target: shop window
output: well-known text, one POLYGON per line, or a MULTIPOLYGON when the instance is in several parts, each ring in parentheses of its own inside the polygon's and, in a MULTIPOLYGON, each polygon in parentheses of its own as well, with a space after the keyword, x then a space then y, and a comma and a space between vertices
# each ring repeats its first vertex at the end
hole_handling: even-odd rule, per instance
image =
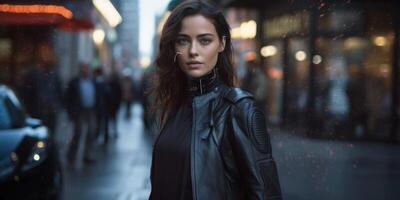
POLYGON ((306 111, 307 102, 309 90, 309 66, 310 62, 309 43, 309 39, 303 38, 293 38, 289 39, 288 48, 288 66, 287 75, 287 110, 288 118, 293 121, 299 120, 303 118, 302 116, 306 111))
POLYGON ((272 42, 266 45, 261 48, 261 54, 264 60, 264 68, 266 72, 268 80, 267 87, 267 108, 268 118, 270 122, 276 124, 281 122, 282 116, 283 87, 283 71, 284 65, 283 67, 284 56, 283 52, 284 52, 283 41, 275 41, 277 42, 272 42))
POLYGON ((364 64, 365 70, 365 75, 367 80, 366 85, 368 89, 366 100, 368 107, 368 133, 371 137, 383 139, 388 138, 391 125, 391 115, 392 103, 391 105, 392 94, 391 90, 392 76, 393 34, 386 34, 372 35, 369 39, 369 47, 366 51, 366 56, 364 64))
POLYGON ((10 55, 11 57, 11 43, 10 39, 7 39, 3 38, 5 39, 0 39, 0 63, 6 62, 4 61, 9 58, 10 55))
POLYGON ((7 72, 7 68, 9 65, 9 63, 11 55, 11 40, 7 38, 0 38, 0 82, 6 82, 8 73, 7 72))
POLYGON ((362 16, 360 11, 356 10, 336 10, 334 11, 329 13, 323 14, 320 15, 319 20, 318 30, 322 32, 356 32, 361 30, 363 26, 362 16))
POLYGON ((333 40, 330 38, 318 38, 316 43, 318 55, 321 57, 321 62, 316 65, 316 109, 325 133, 338 134, 346 133, 345 137, 354 137, 359 138, 368 137, 385 139, 388 136, 390 128, 391 90, 391 59, 392 53, 391 46, 392 40, 390 34, 385 35, 375 35, 371 37, 351 37, 333 40))
POLYGON ((266 38, 270 38, 281 37, 292 34, 305 34, 308 32, 309 22, 309 13, 306 11, 301 11, 303 12, 299 12, 292 15, 285 15, 277 17, 271 19, 267 19, 263 22, 264 32, 264 37, 266 38))

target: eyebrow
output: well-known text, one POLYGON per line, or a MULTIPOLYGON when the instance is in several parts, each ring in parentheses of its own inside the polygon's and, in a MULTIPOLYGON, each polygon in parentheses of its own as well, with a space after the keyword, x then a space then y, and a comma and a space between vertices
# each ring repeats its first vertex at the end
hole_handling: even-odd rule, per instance
MULTIPOLYGON (((201 34, 196 37, 199 37, 210 36, 214 36, 214 34, 208 33, 203 33, 205 34, 201 34)), ((179 32, 178 37, 191 37, 189 35, 180 33, 179 32)))

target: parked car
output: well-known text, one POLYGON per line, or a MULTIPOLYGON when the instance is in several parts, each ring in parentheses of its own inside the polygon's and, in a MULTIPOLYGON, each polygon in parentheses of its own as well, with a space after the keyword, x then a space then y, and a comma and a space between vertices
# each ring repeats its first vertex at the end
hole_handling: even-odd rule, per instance
POLYGON ((47 127, 43 126, 40 120, 28 117, 25 113, 23 107, 13 91, 9 88, 0 84, 0 199, 4 200, 13 199, 57 199, 61 196, 62 186, 62 176, 61 169, 56 150, 53 144, 49 139, 47 127))

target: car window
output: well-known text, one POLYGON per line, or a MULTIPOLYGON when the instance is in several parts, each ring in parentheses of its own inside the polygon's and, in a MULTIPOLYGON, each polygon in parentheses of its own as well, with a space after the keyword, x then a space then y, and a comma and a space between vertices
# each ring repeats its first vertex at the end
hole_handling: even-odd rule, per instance
POLYGON ((4 100, 4 103, 9 112, 11 120, 12 127, 15 128, 19 128, 23 126, 25 121, 25 114, 16 96, 11 92, 10 92, 4 100))
POLYGON ((8 129, 12 128, 12 122, 10 114, 8 109, 5 103, 4 98, 0 98, 0 130, 8 129))
POLYGON ((7 93, 7 95, 10 101, 12 102, 13 106, 18 107, 20 109, 22 109, 21 103, 20 102, 13 92, 11 92, 11 91, 7 93))

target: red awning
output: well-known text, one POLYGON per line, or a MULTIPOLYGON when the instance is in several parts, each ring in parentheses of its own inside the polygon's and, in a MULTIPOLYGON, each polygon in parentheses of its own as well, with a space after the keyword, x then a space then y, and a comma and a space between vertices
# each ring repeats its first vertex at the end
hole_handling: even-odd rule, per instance
POLYGON ((94 24, 90 21, 88 20, 72 19, 71 20, 67 20, 59 24, 58 25, 57 27, 62 30, 66 31, 70 31, 74 32, 75 31, 86 30, 90 30, 94 29, 94 24))
POLYGON ((0 25, 54 25, 64 21, 67 20, 67 19, 60 15, 56 14, 42 14, 44 13, 38 14, 13 14, 0 12, 0 25))

